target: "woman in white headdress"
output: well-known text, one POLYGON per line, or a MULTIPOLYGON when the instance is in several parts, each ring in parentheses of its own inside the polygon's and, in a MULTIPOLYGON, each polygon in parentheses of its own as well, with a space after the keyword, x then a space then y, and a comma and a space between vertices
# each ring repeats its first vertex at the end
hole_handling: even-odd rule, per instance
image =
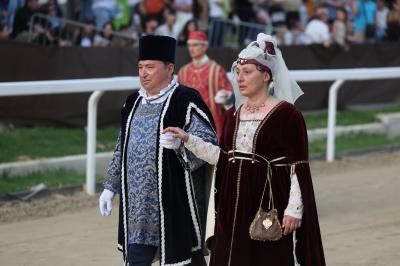
POLYGON ((226 115, 220 146, 215 146, 187 133, 180 128, 166 128, 164 134, 173 134, 169 141, 183 141, 185 147, 198 157, 217 167, 214 184, 214 193, 210 198, 207 233, 207 245, 211 252, 210 265, 215 266, 307 265, 314 266, 325 265, 325 262, 308 159, 308 144, 306 128, 302 114, 292 103, 303 93, 296 82, 290 78, 288 70, 274 39, 268 35, 260 33, 257 39, 240 52, 237 60, 233 63, 232 70, 235 74, 237 88, 240 92, 242 101, 236 102, 236 108, 232 108, 226 115), (276 209, 279 222, 282 227, 282 237, 272 241, 255 240, 254 234, 250 232, 250 227, 260 207, 265 210, 276 209))

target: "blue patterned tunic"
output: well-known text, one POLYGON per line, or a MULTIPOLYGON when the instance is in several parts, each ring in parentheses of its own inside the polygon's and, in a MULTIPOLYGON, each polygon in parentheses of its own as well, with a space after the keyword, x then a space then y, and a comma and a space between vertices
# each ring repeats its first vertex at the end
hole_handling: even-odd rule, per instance
MULTIPOLYGON (((127 153, 128 207, 128 244, 132 243, 156 246, 160 246, 160 229, 157 174, 156 170, 156 154, 157 128, 162 109, 163 103, 152 103, 148 104, 140 103, 132 118, 127 153)), ((103 184, 104 188, 119 193, 120 191, 121 167, 121 149, 120 138, 118 138, 117 144, 103 184)), ((193 114, 190 125, 187 131, 201 138, 205 141, 216 144, 216 138, 215 133, 210 130, 202 120, 193 114)), ((204 162, 197 158, 192 154, 186 150, 191 166, 192 171, 201 166, 204 162)))
POLYGON ((128 205, 128 243, 146 244, 155 246, 159 246, 159 226, 158 203, 157 181, 156 168, 156 151, 157 131, 157 127, 163 103, 156 103, 154 104, 139 104, 139 105, 133 117, 131 125, 127 149, 128 205))

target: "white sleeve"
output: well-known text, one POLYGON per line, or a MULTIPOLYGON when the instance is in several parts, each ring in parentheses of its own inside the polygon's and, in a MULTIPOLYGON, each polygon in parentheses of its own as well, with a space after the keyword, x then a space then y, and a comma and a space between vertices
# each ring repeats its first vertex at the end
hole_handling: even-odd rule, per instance
POLYGON ((291 181, 290 192, 289 201, 287 207, 284 212, 284 215, 288 215, 298 219, 302 219, 303 213, 303 205, 300 187, 298 181, 296 173, 292 173, 294 174, 291 177, 291 181))
POLYGON ((184 144, 186 148, 190 151, 197 157, 204 161, 208 162, 209 164, 214 165, 218 162, 220 152, 220 148, 218 146, 208 142, 206 142, 199 137, 189 134, 189 136, 188 141, 184 144))

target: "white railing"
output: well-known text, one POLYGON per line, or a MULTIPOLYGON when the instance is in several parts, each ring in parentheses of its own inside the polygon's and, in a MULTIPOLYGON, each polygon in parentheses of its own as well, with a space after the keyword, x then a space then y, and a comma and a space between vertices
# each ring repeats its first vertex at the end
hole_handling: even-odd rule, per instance
MULTIPOLYGON (((91 195, 95 195, 95 167, 96 137, 97 105, 100 98, 105 91, 117 91, 138 89, 140 85, 138 77, 117 77, 115 78, 81 79, 71 80, 40 81, 24 82, 6 82, 0 83, 0 96, 36 95, 45 94, 58 94, 88 92, 93 92, 88 101, 87 142, 87 157, 86 180, 87 193, 91 195)), ((292 78, 300 82, 311 82, 334 81, 329 90, 328 121, 327 152, 326 157, 329 162, 333 161, 335 157, 335 131, 336 119, 337 95, 341 85, 346 81, 400 78, 400 67, 390 67, 388 68, 339 69, 325 70, 297 70, 291 71, 292 78)))
POLYGON ((386 68, 368 68, 346 69, 316 70, 305 70, 291 71, 291 74, 294 79, 300 82, 311 82, 334 81, 329 90, 328 115, 328 128, 327 141, 326 160, 329 162, 333 162, 335 158, 335 129, 336 123, 337 101, 338 92, 342 84, 346 81, 354 81, 384 79, 400 78, 400 67, 388 67, 386 68))
POLYGON ((103 95, 105 91, 113 91, 132 90, 140 88, 140 82, 138 77, 116 77, 114 78, 80 79, 70 80, 39 81, 19 82, 6 82, 0 83, 0 96, 44 95, 45 94, 64 94, 73 93, 92 92, 92 93, 88 101, 87 124, 87 150, 86 173, 86 187, 88 195, 95 195, 95 172, 96 160, 95 162, 96 146, 97 116, 97 106, 101 96, 103 95))

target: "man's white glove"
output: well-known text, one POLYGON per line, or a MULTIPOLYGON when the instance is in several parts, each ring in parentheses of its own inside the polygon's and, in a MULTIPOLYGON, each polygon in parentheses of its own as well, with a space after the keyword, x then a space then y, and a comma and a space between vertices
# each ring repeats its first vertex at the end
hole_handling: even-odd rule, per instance
POLYGON ((167 132, 160 135, 160 145, 165 148, 169 149, 178 150, 181 144, 181 139, 173 137, 173 133, 171 132, 167 132))
POLYGON ((229 100, 231 96, 232 92, 227 90, 226 90, 222 89, 224 90, 219 90, 216 94, 214 98, 215 102, 218 104, 222 104, 222 105, 226 104, 229 100))
POLYGON ((102 216, 108 216, 111 214, 112 206, 112 201, 115 193, 107 189, 104 189, 104 190, 100 196, 99 201, 99 206, 100 212, 102 216))
POLYGON ((217 104, 221 104, 224 108, 226 110, 230 109, 233 105, 231 100, 232 94, 232 92, 227 90, 222 89, 224 90, 219 90, 214 98, 214 99, 217 104))

